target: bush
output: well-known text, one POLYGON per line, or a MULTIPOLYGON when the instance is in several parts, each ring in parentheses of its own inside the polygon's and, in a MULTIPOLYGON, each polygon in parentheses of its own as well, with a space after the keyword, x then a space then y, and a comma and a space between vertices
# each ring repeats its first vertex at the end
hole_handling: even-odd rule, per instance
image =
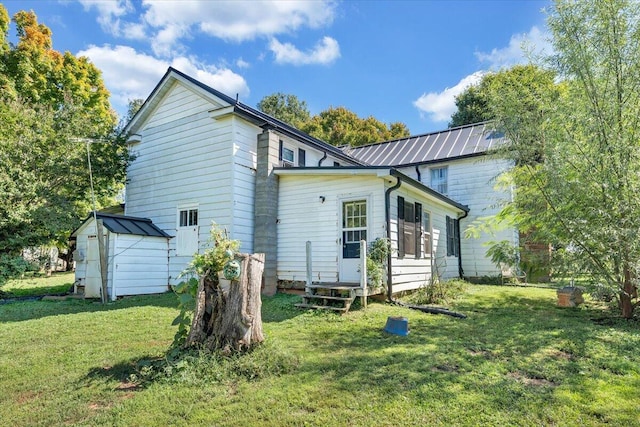
POLYGON ((454 279, 449 281, 434 280, 429 283, 427 283, 411 294, 405 299, 409 302, 415 304, 439 304, 448 303, 458 298, 466 292, 468 284, 465 280, 454 279))

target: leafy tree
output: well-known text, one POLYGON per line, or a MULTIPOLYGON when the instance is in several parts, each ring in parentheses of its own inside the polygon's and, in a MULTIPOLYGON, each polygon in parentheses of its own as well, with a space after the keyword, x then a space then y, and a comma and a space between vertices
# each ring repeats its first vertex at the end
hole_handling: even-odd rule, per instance
POLYGON ((15 46, 7 43, 8 15, 5 8, 0 4, 0 51, 2 58, 0 62, 0 123, 0 192, 4 197, 0 213, 0 270, 7 271, 23 248, 56 242, 65 242, 69 233, 91 209, 90 185, 87 164, 87 141, 108 142, 90 145, 95 191, 99 202, 113 196, 122 185, 129 157, 123 139, 117 136, 115 115, 109 106, 108 95, 101 78, 100 71, 85 58, 77 58, 67 52, 63 54, 53 50, 50 29, 38 23, 34 12, 19 12, 14 16, 19 40, 15 46))
POLYGON ((310 120, 311 116, 305 101, 299 100, 295 95, 285 94, 279 92, 264 97, 257 105, 258 109, 295 127, 299 127, 306 123, 310 120))
POLYGON ((564 82, 556 96, 534 98, 537 104, 522 115, 522 96, 518 96, 517 87, 503 98, 499 107, 495 109, 497 125, 505 130, 517 163, 510 175, 517 188, 515 202, 508 205, 502 213, 562 248, 563 258, 571 258, 574 264, 603 284, 617 290, 622 317, 631 318, 638 303, 637 283, 640 272, 640 240, 637 236, 640 225, 640 144, 640 88, 640 4, 634 1, 616 0, 601 2, 596 0, 576 2, 563 0, 556 3, 547 16, 555 53, 548 63, 564 82))
POLYGON ((392 123, 390 127, 371 116, 365 119, 360 118, 353 112, 343 107, 330 107, 330 108, 313 117, 309 122, 302 126, 302 130, 315 137, 337 146, 345 145, 356 146, 399 138, 409 136, 408 128, 402 123, 392 123))
POLYGON ((315 116, 311 116, 304 101, 300 101, 296 96, 278 93, 264 97, 258 104, 258 109, 296 127, 317 138, 336 146, 348 145, 355 146, 410 136, 409 130, 405 124, 400 122, 392 123, 388 126, 371 116, 363 119, 344 107, 331 107, 315 116))
POLYGON ((557 96, 556 92, 560 89, 561 85, 556 84, 555 80, 556 74, 551 70, 544 69, 533 64, 517 65, 501 71, 485 74, 477 85, 470 86, 456 97, 457 111, 453 114, 449 127, 461 126, 491 120, 499 116, 504 116, 504 108, 510 108, 517 107, 519 114, 539 114, 540 108, 547 104, 548 98, 557 96), (520 103, 518 104, 504 98, 515 95, 520 98, 520 103))

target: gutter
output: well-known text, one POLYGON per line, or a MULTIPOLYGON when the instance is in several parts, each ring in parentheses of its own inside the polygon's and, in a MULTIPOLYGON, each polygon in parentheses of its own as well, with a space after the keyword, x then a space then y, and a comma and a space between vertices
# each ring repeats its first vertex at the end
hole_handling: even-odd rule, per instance
POLYGON ((320 167, 321 166, 323 162, 328 156, 326 150, 324 153, 324 156, 320 159, 318 163, 318 167, 320 167))
POLYGON ((468 216, 469 212, 465 211, 464 215, 458 218, 457 225, 457 230, 458 236, 459 236, 457 245, 458 253, 458 269, 459 277, 460 279, 464 279, 464 273, 462 265, 461 241, 460 226, 460 221, 468 216))
MULTIPOLYGON (((388 188, 385 192, 385 209, 386 231, 386 237, 390 245, 391 239, 391 226, 390 203, 390 196, 391 192, 397 189, 401 186, 402 181, 400 176, 396 176, 397 181, 396 184, 388 188)), ((392 297, 392 255, 390 250, 387 257, 387 297, 389 302, 395 303, 392 297)))

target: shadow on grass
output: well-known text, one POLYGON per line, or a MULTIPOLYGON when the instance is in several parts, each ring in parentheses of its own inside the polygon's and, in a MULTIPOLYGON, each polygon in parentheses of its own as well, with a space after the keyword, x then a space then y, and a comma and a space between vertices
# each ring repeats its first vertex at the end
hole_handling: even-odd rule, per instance
POLYGON ((0 322, 17 322, 42 318, 44 317, 71 314, 93 312, 101 312, 118 310, 141 306, 152 306, 172 308, 177 307, 177 299, 171 291, 163 294, 126 297, 119 299, 116 301, 103 304, 98 300, 68 299, 49 301, 50 300, 21 301, 2 305, 2 310, 0 310, 0 322))

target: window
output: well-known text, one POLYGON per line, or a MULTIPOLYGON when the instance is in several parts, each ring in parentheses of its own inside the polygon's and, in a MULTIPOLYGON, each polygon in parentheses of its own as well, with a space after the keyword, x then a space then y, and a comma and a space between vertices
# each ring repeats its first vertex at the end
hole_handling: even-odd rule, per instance
POLYGON ((198 209, 186 209, 184 210, 180 210, 179 215, 179 226, 182 227, 194 226, 198 225, 198 209))
POLYGON ((295 163, 295 154, 293 150, 285 146, 281 139, 279 142, 279 158, 281 166, 293 166, 295 163))
POLYGON ((447 195, 448 191, 448 167, 442 167, 440 168, 434 168, 430 169, 430 187, 436 191, 442 194, 447 195))
POLYGON ((459 230, 459 220, 446 216, 446 230, 447 252, 447 256, 452 256, 459 257, 459 247, 460 243, 459 230))
POLYGON ((298 151, 298 166, 302 167, 306 166, 306 153, 304 149, 299 148, 298 151))
POLYGON ((398 247, 399 257, 403 257, 407 255, 417 258, 421 258, 421 241, 420 237, 422 234, 422 205, 419 203, 412 203, 399 196, 398 199, 398 247))
POLYGON ((423 226, 423 231, 424 247, 423 251, 425 257, 430 257, 432 254, 432 235, 431 224, 430 213, 425 211, 423 214, 423 218, 422 222, 423 226))
POLYGON ((191 206, 187 207, 178 207, 178 224, 176 236, 176 256, 190 256, 198 251, 199 243, 198 212, 197 207, 191 206))

